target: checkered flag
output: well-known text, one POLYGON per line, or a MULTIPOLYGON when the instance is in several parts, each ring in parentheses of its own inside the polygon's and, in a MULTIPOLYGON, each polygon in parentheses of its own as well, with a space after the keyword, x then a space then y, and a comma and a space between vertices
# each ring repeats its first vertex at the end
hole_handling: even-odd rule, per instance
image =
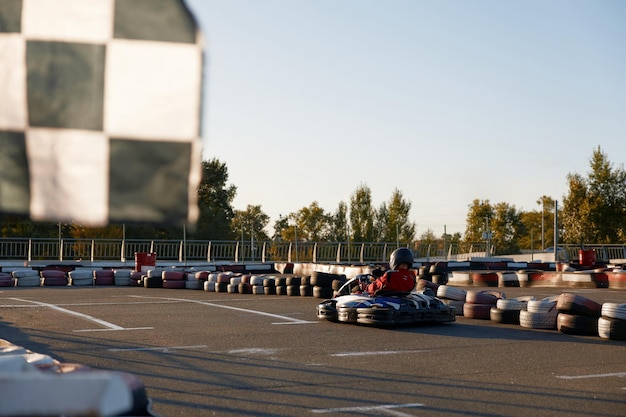
POLYGON ((196 22, 183 0, 0 0, 0 212, 26 214, 34 221, 73 221, 86 225, 104 225, 110 222, 194 223, 197 217, 196 192, 201 174, 200 114, 201 110, 203 44, 196 22))

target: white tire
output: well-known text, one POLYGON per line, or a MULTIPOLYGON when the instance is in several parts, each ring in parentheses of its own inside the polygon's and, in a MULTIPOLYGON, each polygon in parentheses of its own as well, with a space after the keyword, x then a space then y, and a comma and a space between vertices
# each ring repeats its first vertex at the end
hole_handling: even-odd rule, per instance
POLYGON ((550 312, 536 312, 524 310, 520 310, 520 326, 522 327, 536 329, 542 329, 557 330, 557 323, 558 311, 554 309, 550 312))
POLYGON ((204 284, 204 291, 212 292, 216 292, 215 291, 216 282, 212 281, 206 281, 204 284))
POLYGON ((437 289, 437 297, 440 298, 453 300, 464 301, 467 293, 465 290, 446 285, 440 285, 437 289))
POLYGON ((558 297, 550 297, 539 300, 532 300, 528 301, 527 306, 527 311, 534 313, 546 313, 557 312, 556 307, 558 297))
POLYGON ((626 320, 626 304, 610 303, 605 303, 602 305, 601 314, 602 316, 608 318, 613 318, 622 320, 626 320))

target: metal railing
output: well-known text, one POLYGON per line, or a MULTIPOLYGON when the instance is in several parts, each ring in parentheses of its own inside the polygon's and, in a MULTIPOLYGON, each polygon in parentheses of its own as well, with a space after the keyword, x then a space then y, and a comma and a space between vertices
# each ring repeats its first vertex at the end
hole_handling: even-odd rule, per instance
MULTIPOLYGON (((298 262, 367 263, 386 262, 398 243, 360 242, 344 242, 262 241, 253 242, 237 241, 221 241, 117 239, 84 239, 64 238, 60 239, 24 238, 0 238, 0 260, 31 261, 109 261, 124 262, 135 260, 135 253, 156 253, 159 261, 194 262, 217 262, 221 261, 240 262, 298 262)), ((423 245, 415 244, 410 246, 417 257, 431 259, 455 259, 458 253, 458 247, 450 244, 444 248, 434 244, 423 245)), ((472 247, 476 256, 484 256, 484 245, 472 247)), ((463 256, 468 255, 466 250, 463 256)))
MULTIPOLYGON (((186 262, 302 262, 325 263, 376 263, 388 261, 391 252, 397 248, 397 243, 359 242, 248 241, 222 241, 118 239, 73 239, 0 238, 0 260, 25 261, 112 261, 121 262, 134 261, 136 253, 156 253, 159 261, 186 262)), ((416 242, 410 245, 401 245, 413 249, 416 259, 429 261, 446 260, 466 260, 472 257, 481 257, 488 256, 485 243, 479 243, 470 245, 431 243, 425 244, 416 242)), ((597 261, 608 261, 612 259, 626 259, 626 245, 586 245, 585 249, 594 250, 597 261)), ((559 260, 578 260, 580 245, 559 245, 559 260)))

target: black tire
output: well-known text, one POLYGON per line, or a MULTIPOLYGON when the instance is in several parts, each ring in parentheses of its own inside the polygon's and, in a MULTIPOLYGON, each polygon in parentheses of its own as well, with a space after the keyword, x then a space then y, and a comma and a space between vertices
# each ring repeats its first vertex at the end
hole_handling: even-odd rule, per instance
POLYGON ((291 277, 287 277, 286 280, 285 285, 290 286, 295 285, 300 286, 302 280, 300 276, 293 276, 291 277))
POLYGON ((598 318, 601 314, 602 305, 588 298, 578 295, 570 293, 563 293, 558 296, 556 307, 559 312, 574 315, 583 315, 598 318))
POLYGON ((275 286, 286 286, 286 277, 276 277, 275 280, 275 286))
POLYGON ((163 286, 162 278, 160 277, 145 277, 143 281, 144 287, 147 288, 162 288, 163 286))
POLYGON ((313 286, 313 296, 316 298, 332 298, 333 296, 333 292, 332 288, 328 287, 313 286))
POLYGON ((287 286, 285 285, 277 285, 275 288, 276 292, 276 295, 287 295, 287 286))
POLYGON ((304 275, 306 276, 302 276, 301 281, 301 285, 312 285, 311 282, 311 276, 309 275, 304 275))
POLYGON ((305 296, 309 297, 313 296, 313 286, 309 285, 301 285, 300 288, 300 296, 305 296))
POLYGON ((264 294, 267 295, 276 295, 276 287, 274 286, 264 286, 264 294))
POLYGON ((286 288, 286 292, 288 296, 300 296, 300 285, 287 285, 286 288))
POLYGON ((313 271, 311 275, 311 285, 319 287, 326 287, 331 288, 333 280, 337 279, 339 276, 335 274, 332 274, 319 271, 313 271))
POLYGON ((215 292, 220 293, 224 293, 228 292, 228 285, 230 284, 223 282, 217 282, 215 285, 215 292))
POLYGON ((275 287, 275 279, 273 278, 267 278, 263 280, 263 286, 266 287, 275 287))
POLYGON ((557 328, 561 333, 579 335, 589 335, 598 336, 598 318, 588 316, 563 313, 559 313, 557 317, 557 328))
POLYGON ((519 310, 503 310, 493 306, 490 310, 490 320, 496 323, 507 324, 519 324, 519 320, 520 312, 519 310))

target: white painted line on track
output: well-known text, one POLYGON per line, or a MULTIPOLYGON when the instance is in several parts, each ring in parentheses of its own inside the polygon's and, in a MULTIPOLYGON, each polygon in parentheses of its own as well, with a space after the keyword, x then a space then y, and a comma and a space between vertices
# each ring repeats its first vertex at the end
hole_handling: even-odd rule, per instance
POLYGON ((329 356, 340 357, 363 356, 391 355, 395 354, 414 353, 421 353, 428 352, 428 350, 401 350, 397 351, 376 351, 354 352, 347 352, 332 354, 329 356))
POLYGON ((107 329, 89 330, 74 330, 77 331, 91 331, 114 330, 123 330, 146 329, 151 329, 149 328, 140 328, 128 329, 100 319, 94 317, 89 315, 77 312, 63 308, 53 304, 45 303, 36 301, 28 300, 17 298, 10 298, 15 300, 29 303, 59 311, 63 313, 71 315, 90 321, 97 323, 105 327, 107 329))
POLYGON ((112 348, 107 351, 114 352, 138 351, 160 351, 167 352, 171 350, 190 349, 194 349, 205 348, 209 347, 206 345, 197 345, 193 346, 176 346, 164 347, 142 348, 112 348))
POLYGON ((413 414, 404 413, 394 409, 403 408, 416 408, 425 406, 419 403, 409 403, 407 404, 393 404, 370 406, 361 406, 338 408, 316 409, 309 410, 312 412, 320 414, 323 413, 348 413, 352 412, 357 413, 376 413, 376 415, 384 414, 396 416, 413 416, 413 414))
POLYGON ((205 301, 197 300, 183 299, 164 297, 135 296, 130 297, 142 298, 159 299, 171 301, 176 301, 199 304, 214 307, 233 310, 247 313, 260 315, 280 319, 286 322, 272 323, 273 324, 317 324, 317 321, 307 321, 293 318, 289 317, 261 311, 241 308, 231 306, 223 305, 205 301))
POLYGON ((626 378, 626 372, 619 372, 617 373, 594 374, 582 375, 573 375, 569 376, 565 375, 561 376, 556 376, 557 378, 564 379, 581 379, 594 378, 617 377, 626 378))

